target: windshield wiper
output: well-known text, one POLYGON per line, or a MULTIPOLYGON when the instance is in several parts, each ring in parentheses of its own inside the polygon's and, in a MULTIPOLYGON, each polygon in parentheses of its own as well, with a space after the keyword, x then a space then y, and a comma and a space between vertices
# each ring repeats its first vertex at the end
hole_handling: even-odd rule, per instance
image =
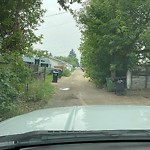
POLYGON ((11 135, 0 137, 0 149, 21 147, 42 145, 49 144, 69 143, 86 142, 93 142, 113 141, 124 141, 145 140, 150 140, 150 130, 105 130, 101 131, 35 131, 22 134, 12 135, 11 135))

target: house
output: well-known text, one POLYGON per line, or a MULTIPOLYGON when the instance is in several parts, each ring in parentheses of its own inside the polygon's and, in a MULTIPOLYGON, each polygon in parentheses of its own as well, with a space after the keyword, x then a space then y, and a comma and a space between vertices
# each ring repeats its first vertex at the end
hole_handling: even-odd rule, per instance
POLYGON ((73 70, 73 66, 70 64, 66 64, 66 69, 69 69, 67 70, 72 71, 73 70))
POLYGON ((52 67, 53 68, 57 68, 55 67, 59 68, 59 67, 63 69, 67 69, 71 71, 73 68, 73 66, 66 62, 55 58, 53 57, 46 58, 42 57, 41 58, 37 57, 34 57, 30 58, 26 56, 24 56, 22 57, 24 62, 27 64, 34 65, 34 70, 37 70, 37 72, 43 72, 43 70, 46 66, 48 72, 51 72, 52 67), (38 65, 38 69, 37 67, 38 65))
POLYGON ((51 63, 51 68, 54 68, 54 66, 61 66, 65 67, 66 63, 66 62, 60 60, 53 57, 49 57, 49 59, 51 63))
POLYGON ((31 64, 35 64, 35 58, 32 58, 25 56, 22 57, 24 63, 31 64))
POLYGON ((26 56, 21 57, 23 58, 23 62, 26 64, 28 64, 28 67, 31 68, 35 77, 36 78, 41 75, 44 80, 45 78, 46 71, 49 73, 51 69, 51 64, 49 59, 47 58, 32 57, 30 58, 26 56))
POLYGON ((65 69, 67 69, 71 71, 73 68, 74 67, 70 64, 64 61, 57 59, 53 57, 49 57, 49 59, 51 63, 51 68, 55 68, 57 66, 61 66, 65 69))
POLYGON ((46 67, 48 72, 49 73, 51 69, 51 63, 49 59, 47 58, 40 58, 39 64, 40 68, 40 70, 44 70, 42 69, 46 67))
POLYGON ((23 62, 28 64, 32 64, 39 65, 39 67, 45 67, 45 66, 49 68, 51 68, 51 64, 49 59, 47 58, 31 57, 32 58, 25 56, 21 57, 23 58, 23 62))

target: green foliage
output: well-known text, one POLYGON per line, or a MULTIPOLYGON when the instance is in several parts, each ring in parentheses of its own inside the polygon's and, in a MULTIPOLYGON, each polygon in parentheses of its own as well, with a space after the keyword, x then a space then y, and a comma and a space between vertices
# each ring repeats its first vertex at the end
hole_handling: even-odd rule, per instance
MULTIPOLYGON (((42 18, 45 12, 45 10, 41 8, 42 0, 29 0, 25 1, 17 0, 1 0, 0 11, 0 54, 3 58, 6 64, 5 63, 6 68, 0 66, 0 119, 6 112, 6 118, 12 116, 20 111, 16 107, 16 103, 18 99, 22 94, 23 89, 26 83, 30 78, 31 74, 30 70, 23 64, 21 56, 23 54, 27 56, 33 55, 40 56, 47 56, 48 53, 45 51, 33 50, 32 47, 34 43, 41 42, 42 36, 36 36, 34 31, 38 29, 36 28, 43 22, 42 18)), ((42 90, 40 90, 32 84, 32 87, 34 95, 40 94, 30 99, 37 101, 42 98, 47 99, 46 97, 52 88, 48 89, 49 85, 43 84, 41 82, 42 90), (45 93, 45 95, 42 94, 45 93)), ((61 0, 60 1, 61 4, 65 3, 65 1, 61 0)), ((27 94, 32 96, 32 93, 27 94)))
MULTIPOLYGON (((24 111, 19 108, 19 102, 22 101, 23 101, 23 103, 25 99, 28 107, 28 103, 32 102, 37 103, 42 101, 45 102, 50 99, 50 97, 54 91, 54 87, 51 84, 52 77, 50 76, 48 77, 47 77, 45 82, 41 81, 35 81, 30 83, 29 86, 29 92, 22 92, 24 91, 23 89, 19 91, 14 88, 15 85, 17 85, 17 82, 16 84, 12 84, 9 80, 9 82, 4 81, 2 82, 1 80, 0 89, 1 89, 0 92, 0 118, 2 118, 2 120, 18 115, 24 113, 24 111), (7 87, 2 86, 4 85, 6 85, 7 83, 7 87), (3 89, 2 91, 1 86, 3 89)), ((5 71, 5 73, 6 73, 10 73, 9 71, 5 71)), ((9 75, 6 76, 7 80, 8 80, 9 75)), ((11 79, 12 81, 12 77, 11 75, 11 79)), ((0 75, 3 74, 2 72, 0 75)), ((32 109, 33 111, 33 108, 29 108, 32 109)))
POLYGON ((139 47, 148 46, 144 42, 149 36, 145 32, 148 28, 150 17, 149 9, 150 1, 148 0, 142 1, 144 0, 134 0, 130 1, 118 0, 117 1, 111 0, 90 0, 79 13, 75 15, 77 22, 82 34, 82 41, 80 46, 80 50, 82 55, 82 62, 81 62, 84 67, 86 71, 86 75, 92 79, 94 83, 98 85, 106 83, 106 77, 110 77, 111 72, 110 71, 112 68, 112 63, 119 72, 121 72, 121 75, 125 75, 126 72, 129 67, 133 67, 139 63, 139 50, 141 53, 141 49, 139 47))
POLYGON ((5 59, 6 55, 2 59, 6 61, 4 62, 8 64, 4 66, 6 67, 1 67, 0 72, 0 115, 1 113, 0 118, 2 117, 1 115, 8 112, 12 111, 15 109, 16 109, 15 103, 16 103, 20 94, 23 89, 24 85, 26 82, 27 78, 29 75, 29 70, 24 64, 23 66, 22 59, 18 57, 17 58, 13 56, 7 56, 7 60, 5 59))
POLYGON ((71 12, 70 4, 77 3, 79 3, 83 0, 66 0, 68 1, 64 0, 57 0, 57 1, 63 9, 68 10, 68 8, 71 12))
POLYGON ((23 100, 24 98, 27 102, 31 102, 46 101, 50 99, 50 97, 54 91, 54 87, 51 85, 52 77, 50 76, 51 77, 47 77, 45 82, 41 81, 42 80, 37 80, 32 82, 29 84, 29 88, 28 92, 25 92, 23 96, 23 100))
POLYGON ((0 71, 0 84, 1 82, 0 87, 1 91, 0 89, 1 94, 0 95, 1 95, 0 99, 1 101, 5 99, 8 100, 15 98, 16 98, 17 93, 16 88, 18 86, 14 85, 13 84, 18 82, 18 78, 15 73, 11 72, 10 70, 6 68, 2 68, 0 71), (6 99, 7 95, 6 97, 7 94, 9 97, 7 98, 6 99), (7 90, 8 89, 10 90, 7 90), (5 94, 6 93, 6 96, 5 94))
POLYGON ((32 49, 31 47, 30 52, 27 53, 26 56, 33 57, 33 56, 36 57, 43 57, 48 58, 49 56, 48 51, 46 50, 36 49, 32 49))
POLYGON ((27 54, 34 43, 40 42, 42 36, 37 36, 34 34, 34 30, 37 30, 37 26, 38 26, 43 22, 42 17, 45 11, 41 8, 42 2, 42 0, 30 0, 26 1, 16 0, 11 0, 5 1, 7 0, 1 0, 0 11, 1 16, 0 17, 0 43, 1 44, 0 53, 16 52, 20 54, 27 54))
POLYGON ((69 52, 69 56, 68 57, 76 58, 76 54, 74 50, 73 49, 69 52))
POLYGON ((72 73, 68 70, 64 70, 63 74, 62 75, 66 77, 69 77, 71 74, 72 73))
POLYGON ((72 65, 74 68, 79 66, 79 63, 77 58, 73 57, 68 57, 70 56, 66 57, 62 56, 56 56, 58 57, 54 57, 60 60, 64 61, 72 65))
POLYGON ((5 108, 5 109, 1 110, 2 112, 2 114, 0 116, 0 121, 2 121, 6 119, 10 118, 14 116, 22 114, 21 113, 20 107, 19 109, 16 105, 17 104, 12 103, 11 105, 9 102, 9 106, 6 108, 6 106, 7 105, 3 105, 2 107, 2 103, 0 107, 3 108, 5 108))
POLYGON ((5 69, 0 69, 0 115, 1 113, 0 117, 2 117, 1 115, 6 112, 13 109, 14 107, 14 102, 17 98, 19 94, 17 90, 16 84, 13 84, 18 82, 18 79, 15 73, 12 73, 9 69, 3 68, 5 69))

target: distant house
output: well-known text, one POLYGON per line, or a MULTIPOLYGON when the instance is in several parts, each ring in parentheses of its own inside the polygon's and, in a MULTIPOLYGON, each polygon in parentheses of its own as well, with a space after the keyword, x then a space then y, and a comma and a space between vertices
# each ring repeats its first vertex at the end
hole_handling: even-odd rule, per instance
POLYGON ((45 67, 45 66, 49 68, 51 68, 51 64, 49 59, 47 58, 46 58, 32 57, 32 58, 25 56, 21 57, 23 58, 23 62, 30 64, 35 64, 40 66, 38 67, 45 67))
POLYGON ((73 68, 74 67, 70 64, 64 61, 57 59, 53 57, 49 57, 49 59, 51 63, 51 67, 54 68, 56 66, 63 66, 65 70, 66 69, 67 69, 71 71, 73 68))
POLYGON ((24 56, 21 58, 23 58, 23 62, 30 64, 35 64, 35 58, 32 58, 24 56))
POLYGON ((70 64, 66 64, 66 69, 69 69, 67 70, 72 71, 73 70, 73 66, 70 64))
POLYGON ((44 58, 34 57, 30 58, 26 56, 21 57, 23 58, 23 62, 26 64, 28 64, 29 68, 32 69, 33 74, 34 78, 38 79, 37 78, 44 80, 45 80, 46 76, 46 72, 47 72, 49 73, 51 69, 51 64, 49 59, 48 58, 44 58))
POLYGON ((52 67, 51 66, 51 61, 47 58, 40 58, 40 61, 39 62, 40 70, 44 70, 42 69, 41 68, 42 68, 46 67, 48 72, 50 72, 52 67))
POLYGON ((51 68, 51 63, 49 59, 47 58, 41 58, 40 61, 39 65, 42 67, 45 66, 49 68, 51 68))
POLYGON ((62 61, 53 57, 49 57, 49 59, 51 63, 51 67, 54 68, 54 66, 65 66, 65 63, 62 61))
POLYGON ((60 66, 64 68, 65 69, 67 69, 71 71, 73 68, 74 67, 70 64, 64 61, 54 58, 55 57, 43 58, 35 57, 35 58, 33 57, 31 58, 24 56, 22 57, 24 62, 28 64, 32 64, 40 66, 39 67, 39 69, 37 70, 41 71, 43 67, 45 67, 49 70, 51 70, 51 68, 53 68, 57 66, 57 67, 60 66))
POLYGON ((51 64, 49 59, 47 58, 32 57, 32 58, 25 56, 21 57, 23 58, 23 62, 27 64, 32 65, 32 68, 35 68, 32 70, 36 71, 35 70, 38 72, 43 72, 43 68, 45 68, 46 67, 49 71, 51 68, 51 64))

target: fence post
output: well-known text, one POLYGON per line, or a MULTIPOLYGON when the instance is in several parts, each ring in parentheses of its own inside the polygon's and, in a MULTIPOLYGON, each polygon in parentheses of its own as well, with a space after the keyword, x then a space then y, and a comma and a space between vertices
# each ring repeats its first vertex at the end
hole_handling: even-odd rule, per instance
POLYGON ((46 78, 46 65, 44 68, 44 82, 46 78))

